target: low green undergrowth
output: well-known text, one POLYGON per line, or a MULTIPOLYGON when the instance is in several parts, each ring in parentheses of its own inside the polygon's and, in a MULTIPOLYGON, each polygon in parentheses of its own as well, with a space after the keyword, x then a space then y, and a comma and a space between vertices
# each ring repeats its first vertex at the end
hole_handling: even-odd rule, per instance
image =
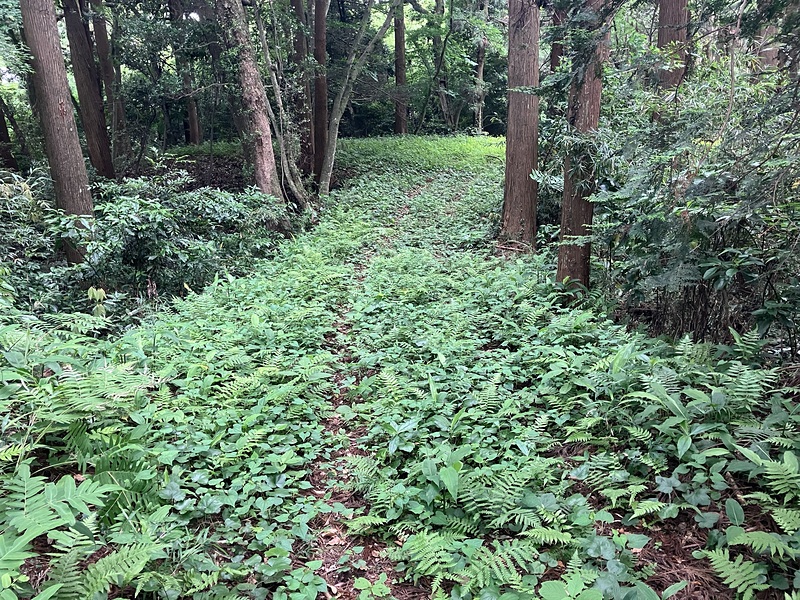
MULTIPOLYGON (((778 371, 759 365, 761 342, 754 334, 738 335, 727 348, 653 339, 614 323, 589 303, 581 304, 552 283, 552 253, 500 260, 494 250, 502 171, 489 140, 437 140, 449 150, 442 163, 406 174, 390 169, 358 178, 332 196, 315 231, 278 243, 274 258, 239 266, 257 271, 244 279, 219 275, 203 293, 189 293, 122 335, 108 336, 109 316, 32 314, 15 303, 14 276, 0 278, 0 599, 154 598, 311 600, 333 593, 319 535, 332 516, 347 524, 355 548, 361 536, 386 541, 398 571, 383 577, 354 548, 335 568, 352 573, 352 586, 362 598, 385 597, 404 578, 442 599, 642 600, 694 597, 702 592, 690 574, 705 568, 743 599, 765 590, 794 599, 800 545, 800 478, 796 390, 781 388, 778 371), (697 544, 674 561, 687 567, 660 577, 654 558, 669 535, 697 544), (355 490, 360 503, 343 505, 333 488, 355 490), (468 169, 449 168, 457 153, 467 153, 468 169), (347 431, 361 451, 351 453, 347 431)), ((430 141, 394 140, 387 150, 420 169, 430 141)), ((371 141, 346 143, 345 167, 376 147, 371 141)))

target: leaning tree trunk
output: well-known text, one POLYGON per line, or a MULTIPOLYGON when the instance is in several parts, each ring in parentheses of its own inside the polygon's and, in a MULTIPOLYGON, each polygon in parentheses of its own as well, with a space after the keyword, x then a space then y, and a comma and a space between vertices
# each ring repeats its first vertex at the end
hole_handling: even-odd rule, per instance
POLYGON ((13 153, 11 140, 5 116, 1 110, 0 112, 0 167, 16 171, 20 168, 13 153))
POLYGON ((299 87, 294 96, 294 111, 300 133, 300 151, 298 166, 304 175, 310 175, 314 170, 314 142, 313 123, 311 105, 311 88, 308 76, 308 39, 306 32, 308 21, 303 0, 291 0, 292 6, 296 20, 293 38, 293 60, 301 75, 299 87))
POLYGON ((237 68, 241 92, 242 107, 246 117, 244 125, 248 139, 243 141, 251 147, 255 181, 258 188, 264 193, 273 195, 283 201, 284 197, 280 184, 272 144, 266 93, 256 61, 247 26, 244 9, 241 0, 217 0, 216 5, 217 18, 221 27, 228 39, 228 46, 237 52, 237 68))
POLYGON ((657 45, 671 64, 670 68, 660 70, 658 77, 658 84, 661 89, 676 89, 683 80, 686 68, 687 52, 688 10, 687 0, 659 0, 659 15, 657 45))
POLYGON ((324 0, 314 0, 314 58, 316 63, 315 68, 313 110, 314 160, 314 171, 316 182, 320 182, 324 166, 325 154, 328 143, 328 83, 326 69, 326 31, 328 2, 324 0))
MULTIPOLYGON (((564 185, 561 216, 560 242, 557 272, 557 281, 563 281, 567 278, 588 288, 589 284, 591 250, 590 237, 594 206, 588 200, 594 190, 594 171, 591 158, 584 153, 579 153, 573 156, 567 155, 564 162, 564 185)), ((576 75, 570 90, 568 113, 569 122, 579 134, 587 134, 596 130, 599 124, 602 86, 601 71, 607 53, 608 35, 598 41, 586 64, 578 66, 577 73, 582 73, 582 77, 576 75)), ((604 25, 599 13, 603 6, 603 0, 588 0, 587 5, 596 15, 594 30, 599 31, 604 25)))
POLYGON ((508 61, 508 122, 506 142, 506 174, 501 239, 518 241, 535 248, 536 226, 537 183, 531 178, 531 172, 537 168, 538 148, 538 121, 539 99, 530 89, 521 91, 515 88, 536 88, 539 84, 538 46, 539 30, 539 13, 538 0, 510 0, 508 19, 509 42, 508 61))
POLYGON ((109 178, 115 177, 111 148, 103 107, 103 102, 88 27, 82 20, 83 9, 78 0, 63 0, 64 16, 74 77, 79 99, 81 120, 84 130, 91 163, 100 175, 109 178))
POLYGON ((397 134, 406 134, 408 131, 408 117, 406 63, 405 17, 404 10, 404 6, 402 3, 397 7, 394 19, 395 63, 395 111, 394 132, 397 134))
MULTIPOLYGON (((36 89, 37 105, 57 203, 67 214, 90 216, 94 214, 86 169, 82 154, 74 115, 72 110, 66 70, 63 59, 53 0, 21 0, 20 4, 26 37, 32 56, 33 80, 36 89)), ((74 263, 83 261, 82 250, 65 242, 67 259, 74 263)))

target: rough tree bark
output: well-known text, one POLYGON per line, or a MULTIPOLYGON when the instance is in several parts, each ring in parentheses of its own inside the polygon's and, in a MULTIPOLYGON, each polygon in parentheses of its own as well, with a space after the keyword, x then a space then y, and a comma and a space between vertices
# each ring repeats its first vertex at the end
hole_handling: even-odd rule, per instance
MULTIPOLYGON (((32 54, 33 80, 36 90, 37 106, 57 203, 67 214, 90 216, 94 214, 86 169, 82 154, 74 115, 72 111, 66 70, 62 54, 53 0, 21 0, 20 4, 27 43, 32 54)), ((81 249, 65 243, 66 256, 70 262, 80 262, 84 259, 81 249)))
MULTIPOLYGON (((557 281, 563 281, 567 278, 584 286, 589 287, 591 247, 589 239, 593 216, 593 204, 586 199, 594 192, 594 175, 590 157, 580 154, 564 158, 564 187, 562 204, 560 240, 557 273, 557 281)), ((608 53, 608 36, 598 40, 596 47, 584 64, 578 64, 569 95, 568 118, 572 127, 580 134, 586 134, 597 129, 600 115, 602 85, 601 70, 608 53)), ((604 25, 600 12, 603 7, 604 0, 587 0, 587 7, 595 16, 594 23, 590 24, 591 29, 599 32, 604 25)))
POLYGON ((26 140, 25 133, 17 121, 9 105, 7 105, 3 99, 0 95, 0 111, 10 125, 20 149, 20 154, 27 157, 31 156, 26 140))
POLYGON ((508 63, 508 122, 506 142, 506 159, 505 188, 501 235, 501 239, 521 242, 535 249, 536 223, 537 184, 530 176, 532 170, 537 169, 538 149, 538 121, 539 99, 534 93, 514 90, 521 87, 536 87, 539 83, 538 47, 539 35, 539 13, 538 0, 510 0, 508 22, 509 40, 508 63))
MULTIPOLYGON (((563 36, 559 33, 551 44, 550 63, 550 72, 554 73, 559 69, 564 52, 563 36)), ((567 13, 563 7, 559 6, 555 6, 552 15, 552 25, 559 28, 566 21, 567 13)))
POLYGON ((300 133, 300 151, 298 166, 304 175, 309 175, 314 172, 314 133, 311 106, 311 86, 308 76, 308 38, 306 32, 308 21, 303 0, 291 0, 292 6, 296 20, 293 38, 293 60, 300 74, 300 87, 294 96, 295 115, 300 133))
POLYGON ((402 3, 395 9, 394 26, 394 33, 395 49, 394 53, 395 65, 395 110, 394 133, 399 134, 406 134, 408 130, 408 117, 406 63, 405 17, 405 8, 402 3))
POLYGON ((658 84, 661 89, 676 89, 683 80, 686 68, 687 52, 688 10, 688 0, 659 0, 659 15, 657 45, 672 65, 669 69, 662 69, 658 76, 658 84))
POLYGON ((777 68, 779 64, 779 47, 775 38, 778 32, 778 28, 774 25, 767 25, 761 32, 759 42, 759 47, 758 54, 762 68, 766 70, 777 68))
POLYGON ((13 153, 11 140, 4 112, 0 111, 0 167, 16 171, 20 168, 13 153))
POLYGON ((87 146, 91 163, 100 175, 109 178, 115 177, 110 140, 107 131, 103 104, 88 25, 83 19, 83 8, 79 0, 63 0, 64 16, 74 77, 79 99, 81 120, 85 133, 87 146))
POLYGON ((255 182, 257 186, 262 192, 273 195, 283 201, 283 197, 273 151, 266 93, 256 61, 247 26, 244 8, 240 0, 216 0, 217 19, 228 41, 228 46, 237 52, 237 68, 241 94, 242 107, 246 117, 244 125, 248 139, 242 142, 251 147, 255 182))
POLYGON ((324 0, 315 0, 314 7, 314 50, 315 68, 313 108, 314 162, 314 172, 317 183, 321 181, 326 149, 328 145, 328 83, 326 69, 327 64, 326 39, 328 1, 324 0))

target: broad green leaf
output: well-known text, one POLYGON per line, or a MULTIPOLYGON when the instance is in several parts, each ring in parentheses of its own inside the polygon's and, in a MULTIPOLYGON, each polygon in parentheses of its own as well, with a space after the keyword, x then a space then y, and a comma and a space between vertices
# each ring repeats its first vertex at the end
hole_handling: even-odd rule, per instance
POLYGON ((726 516, 731 524, 736 526, 740 526, 744 523, 745 517, 743 509, 737 500, 730 498, 726 500, 725 505, 726 516))

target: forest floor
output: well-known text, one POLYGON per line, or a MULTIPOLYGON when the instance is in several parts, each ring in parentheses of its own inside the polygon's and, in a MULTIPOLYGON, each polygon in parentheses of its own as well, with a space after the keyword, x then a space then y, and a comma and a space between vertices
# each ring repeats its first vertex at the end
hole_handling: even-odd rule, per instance
POLYGON ((612 322, 599 309, 573 301, 552 283, 553 253, 500 257, 494 240, 500 206, 503 145, 493 139, 373 140, 346 144, 341 157, 353 177, 331 196, 316 228, 284 243, 275 259, 254 264, 251 278, 220 278, 201 294, 193 294, 105 346, 104 353, 120 372, 86 370, 82 401, 88 406, 93 377, 115 402, 96 415, 86 443, 70 428, 70 445, 115 458, 90 460, 95 479, 109 473, 134 491, 103 514, 112 525, 108 543, 120 545, 146 537, 152 562, 137 575, 136 586, 174 598, 273 598, 277 600, 424 598, 582 600, 724 599, 736 595, 718 576, 742 593, 759 592, 759 598, 782 598, 793 562, 796 500, 785 491, 796 482, 788 452, 784 458, 785 482, 778 474, 760 488, 746 476, 757 468, 740 454, 754 443, 794 444, 795 417, 778 390, 775 372, 757 367, 746 344, 722 362, 708 346, 651 339, 612 322), (128 515, 138 501, 137 525, 128 515))

